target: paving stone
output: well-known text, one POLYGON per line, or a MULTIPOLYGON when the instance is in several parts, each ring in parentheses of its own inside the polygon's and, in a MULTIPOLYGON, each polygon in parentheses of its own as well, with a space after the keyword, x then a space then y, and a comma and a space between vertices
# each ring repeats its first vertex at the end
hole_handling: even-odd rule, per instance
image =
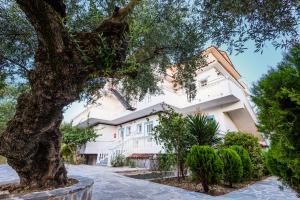
MULTIPOLYGON (((271 177, 265 180, 256 183, 250 186, 227 194, 222 196, 215 197, 200 193, 192 192, 178 188, 155 183, 144 180, 140 180, 122 176, 113 172, 118 171, 122 171, 133 170, 129 168, 123 168, 119 169, 96 166, 85 166, 87 165, 72 166, 68 165, 67 168, 69 175, 81 176, 91 178, 94 180, 93 193, 92 200, 154 200, 202 200, 248 200, 299 200, 297 197, 295 192, 287 188, 280 190, 280 184, 275 177, 271 177)), ((12 180, 17 178, 17 174, 7 165, 0 165, 0 182, 12 180)))

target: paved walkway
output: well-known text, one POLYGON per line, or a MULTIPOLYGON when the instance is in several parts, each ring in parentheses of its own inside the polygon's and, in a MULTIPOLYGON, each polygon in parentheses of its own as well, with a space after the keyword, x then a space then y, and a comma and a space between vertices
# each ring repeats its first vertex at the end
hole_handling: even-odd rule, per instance
MULTIPOLYGON (((232 192, 222 196, 214 197, 201 193, 191 192, 178 188, 163 185, 147 181, 134 179, 122 176, 113 172, 121 169, 117 169, 94 166, 79 165, 81 166, 67 166, 70 175, 78 175, 92 178, 95 181, 93 189, 93 200, 154 200, 198 200, 202 199, 209 200, 231 200, 229 199, 239 200, 299 200, 294 192, 289 189, 279 190, 279 183, 274 176, 259 182, 246 188, 232 192)), ((8 165, 0 165, 0 183, 17 179, 17 175, 8 165)))

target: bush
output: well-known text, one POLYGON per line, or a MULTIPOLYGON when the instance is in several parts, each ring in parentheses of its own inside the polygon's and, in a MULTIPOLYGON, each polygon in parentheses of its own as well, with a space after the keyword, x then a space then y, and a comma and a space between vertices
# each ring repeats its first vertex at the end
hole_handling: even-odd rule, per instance
POLYGON ((133 159, 129 158, 126 158, 126 166, 130 166, 128 167, 133 168, 135 167, 135 163, 133 159))
POLYGON ((121 154, 117 154, 116 156, 112 157, 111 162, 111 166, 114 167, 120 167, 125 166, 126 160, 125 156, 121 154))
POLYGON ((219 183, 223 173, 223 164, 221 160, 213 148, 209 146, 200 146, 194 145, 191 149, 189 154, 188 154, 186 163, 192 172, 195 177, 201 182, 205 192, 209 192, 209 185, 219 183))
POLYGON ((64 142, 61 147, 61 148, 60 152, 62 156, 64 161, 69 164, 76 164, 75 153, 74 146, 68 144, 64 144, 64 142))
POLYGON ((263 158, 263 164, 264 166, 263 175, 268 176, 266 175, 270 175, 270 172, 267 165, 268 153, 268 151, 264 151, 262 152, 263 158))
POLYGON ((232 187, 232 184, 240 182, 243 176, 243 167, 241 159, 237 153, 237 152, 232 149, 228 148, 224 149, 221 149, 218 153, 220 157, 223 162, 224 168, 224 174, 223 178, 225 182, 229 183, 230 187, 232 187))
POLYGON ((243 180, 247 180, 251 179, 253 171, 253 168, 251 160, 249 154, 247 150, 241 146, 235 145, 234 145, 230 147, 230 148, 237 152, 237 153, 240 157, 242 162, 243 168, 243 180))
POLYGON ((266 164, 268 169, 271 174, 279 177, 282 182, 286 185, 288 185, 296 191, 300 196, 300 162, 299 153, 294 151, 294 149, 288 146, 291 145, 286 143, 288 142, 286 138, 281 138, 281 142, 275 141, 277 142, 272 141, 271 146, 269 150, 266 154, 266 164), (295 155, 292 154, 297 154, 295 155))
POLYGON ((255 137, 249 133, 237 132, 228 132, 225 137, 224 140, 224 145, 225 147, 229 147, 233 145, 237 145, 241 146, 247 150, 251 159, 253 167, 253 178, 260 178, 263 176, 264 166, 263 158, 262 153, 262 149, 259 143, 258 142, 258 138, 255 137))
POLYGON ((202 145, 211 145, 209 146, 217 145, 221 140, 222 139, 218 136, 219 132, 219 126, 218 122, 213 119, 211 119, 207 116, 205 115, 197 114, 195 115, 189 115, 187 118, 188 132, 192 135, 194 139, 193 144, 202 145))
POLYGON ((158 166, 158 170, 161 171, 170 171, 173 165, 174 166, 176 162, 176 159, 174 154, 167 153, 165 154, 159 154, 157 158, 158 166))

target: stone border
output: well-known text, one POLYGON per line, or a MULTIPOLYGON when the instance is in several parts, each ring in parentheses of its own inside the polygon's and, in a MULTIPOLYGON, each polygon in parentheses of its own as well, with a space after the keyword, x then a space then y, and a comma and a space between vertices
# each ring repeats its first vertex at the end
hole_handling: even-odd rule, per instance
MULTIPOLYGON (((49 191, 35 192, 22 195, 11 195, 7 197, 1 198, 0 199, 17 200, 91 200, 92 198, 92 187, 94 183, 92 179, 79 176, 71 176, 70 178, 76 179, 79 182, 69 187, 55 189, 49 191)), ((14 183, 19 181, 17 180, 13 181, 8 182, 10 183, 14 183)), ((7 184, 7 182, 5 183, 0 183, 1 184, 7 184)))

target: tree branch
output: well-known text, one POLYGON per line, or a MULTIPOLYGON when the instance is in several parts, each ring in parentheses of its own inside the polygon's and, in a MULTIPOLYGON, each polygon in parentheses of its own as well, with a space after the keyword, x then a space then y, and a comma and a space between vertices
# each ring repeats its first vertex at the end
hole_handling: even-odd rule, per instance
POLYGON ((0 55, 0 59, 2 59, 6 60, 11 63, 17 66, 21 69, 25 71, 27 73, 30 71, 23 65, 5 56, 1 54, 0 55))
POLYGON ((16 0, 21 9, 23 10, 30 22, 36 30, 39 42, 39 44, 45 47, 48 51, 53 52, 61 52, 64 47, 64 38, 63 18, 66 14, 65 7, 62 0, 53 0, 49 1, 45 0, 16 0))
POLYGON ((120 21, 124 20, 125 17, 133 10, 135 6, 139 4, 141 0, 131 0, 127 5, 126 7, 119 9, 117 9, 113 16, 113 17, 118 19, 120 21))

